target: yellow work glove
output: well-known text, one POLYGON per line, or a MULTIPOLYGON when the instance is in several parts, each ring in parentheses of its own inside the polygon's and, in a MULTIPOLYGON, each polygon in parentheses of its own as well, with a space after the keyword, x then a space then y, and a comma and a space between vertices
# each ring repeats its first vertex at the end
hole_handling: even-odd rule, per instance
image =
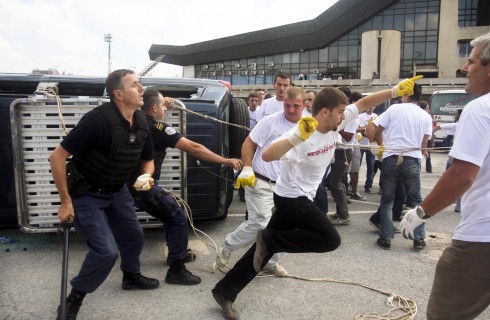
POLYGON ((361 142, 363 137, 361 133, 359 131, 357 134, 357 138, 358 142, 361 142))
POLYGON ((372 122, 376 119, 376 116, 373 115, 368 121, 368 124, 372 122))
POLYGON ((407 96, 413 95, 413 89, 415 81, 419 80, 420 79, 424 77, 420 74, 419 76, 411 77, 413 78, 403 80, 393 87, 392 90, 391 94, 392 98, 395 98, 400 96, 409 95, 407 96))
POLYGON ((378 158, 378 160, 382 159, 382 158, 384 151, 384 147, 383 145, 379 146, 376 142, 371 142, 370 145, 370 147, 372 154, 378 158))
POLYGON ((238 189, 242 187, 249 186, 251 187, 255 185, 255 180, 256 178, 254 173, 252 167, 248 166, 244 166, 239 176, 237 177, 236 182, 235 188, 238 189))
POLYGON ((153 183, 153 179, 151 176, 151 174, 145 173, 147 174, 140 175, 135 182, 133 186, 138 191, 148 191, 153 183))
POLYGON ((318 121, 314 117, 308 116, 303 116, 299 121, 297 125, 293 134, 289 138, 288 136, 288 141, 294 146, 295 146, 304 141, 308 139, 314 132, 318 125, 318 121))

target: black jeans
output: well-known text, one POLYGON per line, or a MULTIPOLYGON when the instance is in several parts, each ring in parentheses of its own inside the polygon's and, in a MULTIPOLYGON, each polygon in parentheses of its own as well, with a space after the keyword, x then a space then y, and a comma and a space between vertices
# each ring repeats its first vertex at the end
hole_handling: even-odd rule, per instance
MULTIPOLYGON (((324 213, 319 210, 307 197, 289 198, 281 197, 274 193, 274 202, 276 210, 268 224, 266 229, 263 230, 263 236, 270 254, 264 260, 264 265, 274 253, 284 252, 293 253, 300 253, 313 252, 320 253, 332 251, 339 247, 341 241, 340 236, 335 228, 330 222, 324 213)), ((253 259, 256 245, 254 244, 226 275, 222 280, 218 282, 213 290, 222 294, 228 299, 234 302, 237 296, 257 274, 253 266, 253 259)))

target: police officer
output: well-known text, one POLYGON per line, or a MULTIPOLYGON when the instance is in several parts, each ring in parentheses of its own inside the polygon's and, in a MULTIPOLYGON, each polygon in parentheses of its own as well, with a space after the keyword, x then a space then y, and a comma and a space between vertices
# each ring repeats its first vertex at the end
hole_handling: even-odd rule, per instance
MULTIPOLYGON (((105 281, 120 254, 121 260, 120 266, 123 273, 122 290, 147 289, 155 289, 160 285, 158 280, 143 276, 140 272, 140 255, 143 245, 143 231, 136 217, 133 199, 125 183, 140 162, 141 173, 152 173, 154 169, 152 140, 144 114, 139 109, 143 104, 143 93, 144 89, 133 71, 123 69, 112 72, 106 79, 106 88, 111 100, 86 113, 50 156, 51 171, 60 196, 60 205, 58 213, 61 222, 73 221, 75 228, 86 238, 88 252, 78 274, 70 281, 72 289, 67 299, 66 307, 67 319, 75 319, 86 293, 92 293, 105 281), (72 161, 66 166, 66 159, 73 154, 72 161)), ((58 308, 58 319, 60 316, 60 308, 58 308)))
MULTIPOLYGON (((195 260, 195 254, 187 250, 188 240, 188 230, 187 217, 185 213, 172 197, 156 184, 153 184, 148 191, 132 192, 135 199, 136 206, 140 209, 144 210, 164 223, 169 254, 167 259, 170 266, 165 279, 167 283, 174 284, 191 285, 200 283, 201 279, 193 274, 185 268, 185 263, 195 260)), ((223 164, 237 170, 241 170, 242 162, 238 159, 226 159, 214 153, 201 144, 192 141, 184 137, 172 127, 164 122, 164 111, 171 108, 174 99, 163 97, 161 93, 155 90, 146 90, 143 96, 144 103, 142 109, 146 115, 151 132, 155 154, 154 158, 155 168, 152 178, 159 181, 161 168, 165 157, 167 148, 177 148, 198 159, 208 162, 223 164)), ((133 185, 138 174, 133 174, 133 178, 128 184, 133 185)))

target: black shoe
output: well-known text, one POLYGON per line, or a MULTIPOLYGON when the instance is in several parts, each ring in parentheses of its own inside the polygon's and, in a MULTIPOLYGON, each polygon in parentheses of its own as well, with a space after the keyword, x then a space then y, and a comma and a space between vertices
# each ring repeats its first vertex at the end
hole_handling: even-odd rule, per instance
POLYGON ((223 315, 226 320, 239 320, 240 316, 239 312, 235 310, 232 306, 232 301, 225 298, 224 295, 212 289, 212 293, 215 300, 220 306, 223 312, 223 315))
POLYGON ((192 274, 190 271, 185 268, 185 264, 182 262, 174 262, 167 272, 165 279, 165 282, 169 284, 191 285, 195 285, 201 283, 201 278, 192 274))
MULTIPOLYGON (((187 251, 187 255, 183 260, 184 263, 187 263, 195 261, 197 256, 192 252, 190 248, 188 248, 187 251)), ((167 258, 166 262, 168 266, 170 266, 172 262, 170 261, 168 257, 167 258)))
POLYGON ((76 293, 74 289, 66 299, 66 311, 65 315, 66 315, 65 319, 62 319, 61 310, 61 306, 58 307, 58 314, 56 319, 59 320, 75 320, 79 311, 79 309, 85 296, 85 294, 76 293))
POLYGON ((378 238, 377 241, 377 245, 384 249, 389 250, 391 246, 391 241, 390 239, 378 238))
POLYGON ((246 200, 245 201, 245 196, 243 195, 244 196, 240 195, 239 198, 239 199, 241 202, 245 202, 246 200))
POLYGON ((377 231, 380 231, 381 227, 380 226, 380 222, 373 221, 372 219, 369 219, 369 222, 372 227, 377 231))
POLYGON ((159 282, 157 279, 149 278, 144 276, 139 273, 130 273, 124 272, 122 284, 122 290, 148 290, 155 289, 159 287, 159 282))
POLYGON ((371 190, 373 189, 369 188, 365 188, 365 193, 372 194, 376 193, 375 192, 371 190))
POLYGON ((414 249, 419 250, 420 250, 426 247, 426 243, 425 243, 424 239, 413 240, 413 245, 414 249))

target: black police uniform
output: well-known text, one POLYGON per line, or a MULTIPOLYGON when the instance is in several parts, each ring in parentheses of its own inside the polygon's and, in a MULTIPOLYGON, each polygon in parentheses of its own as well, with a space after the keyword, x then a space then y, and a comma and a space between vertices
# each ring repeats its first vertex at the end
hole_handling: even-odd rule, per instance
MULTIPOLYGON (((151 215, 157 218, 164 223, 167 243, 169 253, 167 258, 169 263, 187 260, 189 254, 187 250, 188 244, 188 229, 187 218, 185 213, 172 197, 156 184, 154 184, 149 191, 137 192, 132 191, 137 208, 146 211, 151 215)), ((147 119, 151 131, 154 149, 154 155, 155 171, 153 175, 154 180, 158 182, 160 175, 161 167, 165 157, 167 148, 174 148, 177 143, 183 136, 169 125, 165 123, 155 121, 153 117, 147 115, 147 119)), ((130 182, 132 186, 137 177, 137 173, 130 182)))
POLYGON ((121 258, 121 271, 129 273, 140 273, 140 256, 143 245, 143 231, 136 217, 133 199, 125 184, 141 160, 153 160, 153 146, 151 136, 148 132, 148 124, 141 110, 134 112, 132 127, 122 115, 114 103, 108 102, 86 113, 79 122, 61 142, 61 146, 73 155, 72 161, 83 178, 84 184, 87 190, 80 195, 75 196, 70 192, 75 213, 74 225, 77 231, 84 234, 89 250, 78 275, 71 280, 72 287, 76 290, 87 293, 94 292, 107 277, 120 254, 121 258))

